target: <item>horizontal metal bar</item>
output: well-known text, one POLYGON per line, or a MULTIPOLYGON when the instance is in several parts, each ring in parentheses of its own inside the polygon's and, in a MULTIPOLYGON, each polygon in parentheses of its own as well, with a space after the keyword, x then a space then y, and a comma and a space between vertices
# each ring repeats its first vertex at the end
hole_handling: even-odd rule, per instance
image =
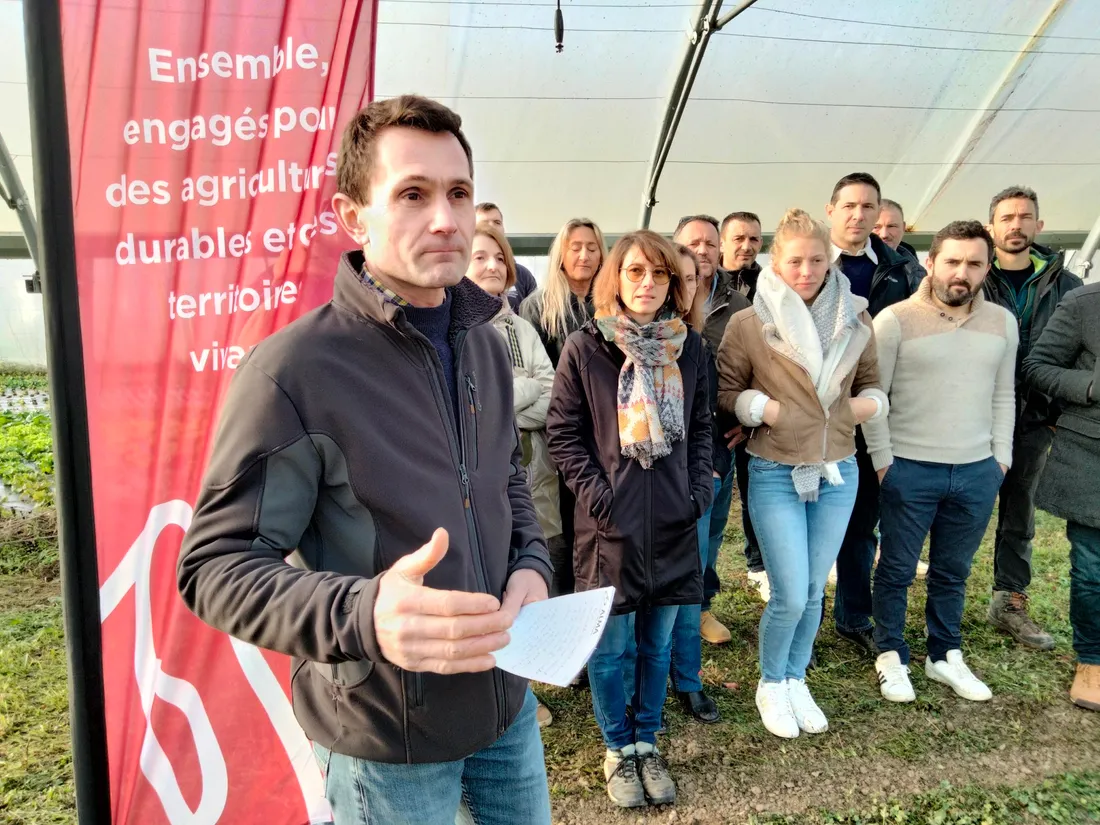
MULTIPOLYGON (((520 256, 546 256, 556 236, 555 234, 517 234, 508 236, 514 253, 520 256)), ((1076 249, 1082 247, 1089 232, 1083 230, 1075 231, 1044 231, 1038 240, 1044 245, 1057 249, 1076 249)), ((20 233, 8 233, 0 232, 0 259, 30 259, 25 240, 20 233)), ((905 241, 918 249, 925 250, 929 247, 935 232, 913 232, 905 234, 905 241)), ((622 233, 605 235, 607 243, 611 245, 620 237, 622 233)), ((763 233, 765 252, 772 240, 773 233, 763 233)))

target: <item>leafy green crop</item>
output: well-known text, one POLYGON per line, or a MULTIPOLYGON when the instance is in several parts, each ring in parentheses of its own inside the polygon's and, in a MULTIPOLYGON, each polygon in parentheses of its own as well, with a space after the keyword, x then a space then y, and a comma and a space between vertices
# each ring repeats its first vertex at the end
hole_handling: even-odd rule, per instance
POLYGON ((0 483, 20 496, 40 505, 53 506, 53 478, 54 462, 50 418, 42 413, 0 412, 0 483))

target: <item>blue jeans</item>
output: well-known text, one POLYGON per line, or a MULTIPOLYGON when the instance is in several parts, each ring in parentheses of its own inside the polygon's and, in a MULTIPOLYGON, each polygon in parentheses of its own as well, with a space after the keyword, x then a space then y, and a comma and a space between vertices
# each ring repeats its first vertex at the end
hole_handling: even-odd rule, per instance
POLYGON ((505 733, 493 744, 465 759, 449 762, 418 764, 395 764, 374 762, 334 753, 315 743, 314 753, 324 775, 325 793, 337 825, 455 825, 457 817, 483 825, 508 825, 519 822, 547 825, 552 822, 542 742, 536 718, 537 700, 529 689, 522 709, 505 733))
POLYGON ((656 744, 656 732, 661 726, 661 713, 667 692, 672 630, 679 609, 676 605, 646 609, 610 617, 600 640, 588 664, 589 679, 595 716, 607 748, 616 750, 637 742, 656 744), (624 677, 625 654, 637 642, 637 661, 633 690, 624 677), (633 725, 628 719, 625 708, 629 701, 634 711, 633 725))
MULTIPOLYGON (((697 692, 703 690, 700 676, 701 666, 701 637, 700 633, 701 605, 683 605, 678 608, 678 612, 673 629, 670 674, 674 690, 678 692, 697 692)), ((709 548, 708 540, 712 514, 709 508, 698 521, 698 530, 701 568, 706 562, 705 550, 709 548)), ((716 500, 723 482, 722 478, 713 478, 716 500)))
POLYGON ((1070 619, 1073 632, 1073 644, 1079 660, 1083 664, 1100 665, 1100 529, 1071 521, 1067 525, 1067 536, 1070 542, 1070 619))
POLYGON ((724 532, 728 521, 732 500, 732 490, 735 478, 735 473, 732 468, 723 479, 716 479, 714 499, 709 514, 709 534, 706 544, 707 554, 703 571, 703 586, 704 592, 701 611, 709 611, 712 598, 720 591, 720 581, 716 568, 719 552, 724 540, 724 532))
POLYGON ((764 610, 759 629, 759 655, 762 678, 767 682, 804 678, 821 618, 821 607, 827 576, 840 548, 856 496, 858 469, 854 457, 838 463, 844 484, 833 486, 822 480, 817 502, 800 502, 791 475, 792 467, 754 457, 750 461, 749 505, 771 587, 771 597, 764 610))
POLYGON ((871 586, 872 574, 878 543, 875 531, 879 521, 879 484, 876 471, 867 451, 861 428, 857 428, 856 437, 858 475, 857 494, 852 513, 837 559, 837 582, 834 601, 834 619, 837 628, 853 633, 870 630, 872 626, 871 617, 873 608, 871 586))
POLYGON ((876 643, 881 651, 897 651, 903 664, 908 664, 910 652, 904 638, 908 589, 913 581, 925 538, 931 534, 927 586, 926 621, 929 635, 927 649, 932 662, 945 660, 948 651, 961 648, 961 626, 967 581, 973 560, 989 523, 1004 475, 993 457, 977 462, 955 465, 896 458, 884 478, 881 489, 881 555, 874 579, 873 604, 876 643))

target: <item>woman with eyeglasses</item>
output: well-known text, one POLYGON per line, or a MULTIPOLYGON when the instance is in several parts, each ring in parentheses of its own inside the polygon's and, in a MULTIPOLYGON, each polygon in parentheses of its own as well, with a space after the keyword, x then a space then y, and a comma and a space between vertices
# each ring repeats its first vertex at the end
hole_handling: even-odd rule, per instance
POLYGON ((866 300, 852 293, 847 277, 831 263, 830 230, 800 209, 791 209, 781 219, 771 249, 771 265, 760 272, 752 307, 736 313, 729 322, 718 352, 719 407, 726 415, 736 415, 749 431, 747 451, 750 455, 748 501, 772 591, 758 628, 760 677, 755 702, 767 731, 784 738, 827 731, 829 723, 804 682, 820 620, 825 581, 838 554, 856 498, 859 475, 855 457, 855 426, 888 413, 889 401, 880 386, 874 337, 866 300))
POLYGON ((606 745, 604 769, 609 798, 622 808, 674 802, 677 789, 655 744, 667 688, 671 636, 679 605, 700 604, 702 595, 697 524, 713 497, 706 357, 699 334, 690 330, 682 318, 691 309, 677 254, 668 241, 651 231, 632 232, 617 242, 597 276, 594 292, 596 318, 566 340, 558 366, 546 424, 551 455, 576 499, 574 567, 577 590, 615 586, 612 615, 588 665, 594 711, 606 745), (623 666, 628 647, 638 641, 633 697, 624 685, 623 666))

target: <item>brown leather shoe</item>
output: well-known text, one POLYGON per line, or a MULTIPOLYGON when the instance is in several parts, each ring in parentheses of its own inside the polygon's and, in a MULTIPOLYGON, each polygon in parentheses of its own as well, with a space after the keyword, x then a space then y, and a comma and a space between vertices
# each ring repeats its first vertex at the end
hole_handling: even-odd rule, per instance
POLYGON ((722 644, 731 641, 731 634, 729 630, 716 619, 710 611, 705 611, 701 613, 700 632, 702 639, 712 644, 722 644))
POLYGON ((1094 711, 1100 711, 1100 665, 1094 665, 1078 663, 1075 678, 1070 690, 1071 701, 1077 706, 1094 711))

